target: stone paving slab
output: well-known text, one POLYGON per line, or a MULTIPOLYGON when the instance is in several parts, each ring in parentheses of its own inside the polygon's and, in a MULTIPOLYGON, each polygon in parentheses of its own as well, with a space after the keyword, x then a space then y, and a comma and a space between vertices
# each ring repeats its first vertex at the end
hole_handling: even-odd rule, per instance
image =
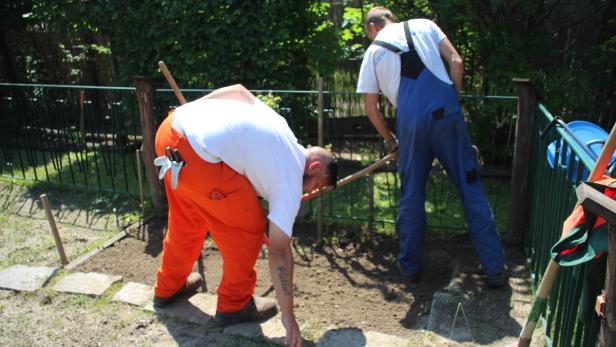
POLYGON ((264 337, 269 340, 276 342, 281 343, 286 335, 286 331, 281 321, 281 315, 279 312, 278 314, 264 322, 258 323, 242 323, 229 326, 225 328, 223 332, 227 334, 239 335, 249 337, 264 337))
POLYGON ((164 308, 154 308, 151 302, 145 306, 146 310, 154 311, 158 314, 165 316, 181 319, 198 325, 205 326, 212 321, 216 311, 216 305, 217 299, 216 295, 204 293, 198 293, 188 298, 180 298, 175 302, 164 308))
POLYGON ((0 271, 0 288, 5 289, 9 289, 19 291, 34 291, 41 288, 57 270, 57 268, 47 267, 31 267, 23 265, 15 265, 0 271))
POLYGON ((112 300, 126 303, 137 306, 144 306, 152 302, 153 297, 154 293, 152 286, 134 282, 129 282, 119 291, 115 295, 112 300))
POLYGON ((87 273, 77 272, 65 276, 57 283, 56 283, 52 289, 56 291, 90 295, 95 296, 102 296, 106 290, 110 288, 112 284, 122 279, 122 276, 108 275, 100 273, 91 272, 87 273))
POLYGON ((357 346, 374 347, 399 347, 412 346, 412 341, 392 335, 369 331, 365 331, 355 328, 343 328, 345 329, 328 330, 315 345, 318 347, 353 347, 357 346))

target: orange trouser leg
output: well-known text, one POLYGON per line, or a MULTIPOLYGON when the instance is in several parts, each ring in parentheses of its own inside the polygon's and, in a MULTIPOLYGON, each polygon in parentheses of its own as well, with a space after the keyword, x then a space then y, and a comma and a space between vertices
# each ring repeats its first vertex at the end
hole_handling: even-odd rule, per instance
POLYGON ((264 236, 265 218, 253 188, 245 176, 239 174, 223 163, 212 164, 201 159, 192 149, 187 140, 171 128, 170 115, 159 129, 156 139, 157 154, 162 156, 167 146, 178 149, 186 163, 180 174, 177 190, 170 189, 170 174, 165 175, 165 183, 169 204, 169 220, 167 236, 164 242, 161 266, 157 274, 155 292, 157 296, 165 297, 171 295, 182 286, 201 250, 202 244, 208 228, 223 258, 223 276, 218 291, 218 303, 217 310, 221 312, 235 312, 244 307, 252 296, 256 282, 256 273, 254 268, 264 236))
MULTIPOLYGON (((161 264, 157 273, 155 288, 155 295, 162 297, 169 297, 179 290, 184 283, 201 251, 207 228, 207 222, 197 214, 193 213, 197 208, 180 186, 175 190, 171 189, 170 172, 165 175, 165 187, 169 206, 167 234, 163 242, 163 251, 161 264)), ((156 136, 156 151, 158 156, 164 155, 166 147, 178 148, 184 156, 186 149, 182 150, 181 147, 186 147, 181 135, 174 131, 171 126, 171 115, 160 126, 156 136)), ((186 167, 182 169, 181 176, 185 176, 186 171, 186 167)))

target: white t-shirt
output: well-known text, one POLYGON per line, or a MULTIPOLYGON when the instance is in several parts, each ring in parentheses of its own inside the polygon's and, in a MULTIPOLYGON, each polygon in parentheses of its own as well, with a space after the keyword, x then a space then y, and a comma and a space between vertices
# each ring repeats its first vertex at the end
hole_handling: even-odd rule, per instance
MULTIPOLYGON (((381 91, 390 101, 396 107, 400 78, 400 59, 397 53, 373 44, 365 52, 360 70, 357 89, 357 93, 377 93, 381 91)), ((452 84, 439 52, 439 43, 447 37, 435 23, 427 19, 411 19, 409 23, 414 45, 422 62, 436 77, 448 84, 452 84)), ((405 52, 409 50, 404 31, 404 22, 388 24, 378 32, 376 39, 393 45, 405 52)))
POLYGON ((279 227, 290 237, 295 219, 301 203, 303 176, 306 159, 306 149, 299 144, 284 118, 259 100, 252 104, 234 100, 212 99, 200 99, 178 107, 174 112, 172 126, 185 136, 197 154, 204 160, 214 163, 222 161, 239 173, 246 176, 254 188, 257 194, 269 202, 269 210, 268 219, 279 227))

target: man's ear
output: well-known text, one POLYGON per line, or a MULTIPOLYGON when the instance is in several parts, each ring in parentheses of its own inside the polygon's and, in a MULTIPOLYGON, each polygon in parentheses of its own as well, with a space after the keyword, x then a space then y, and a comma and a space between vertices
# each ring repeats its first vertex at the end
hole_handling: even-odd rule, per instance
POLYGON ((311 172, 320 169, 322 165, 320 161, 314 161, 310 163, 309 163, 308 167, 308 171, 311 172))

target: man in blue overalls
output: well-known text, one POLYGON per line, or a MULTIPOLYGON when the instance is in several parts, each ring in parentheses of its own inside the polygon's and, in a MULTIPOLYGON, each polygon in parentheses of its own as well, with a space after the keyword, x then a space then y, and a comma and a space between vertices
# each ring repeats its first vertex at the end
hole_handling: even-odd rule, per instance
POLYGON ((383 7, 375 7, 366 14, 364 26, 368 37, 372 42, 364 56, 358 80, 357 92, 363 93, 366 111, 370 120, 384 140, 389 149, 397 148, 401 188, 400 209, 396 224, 400 245, 397 263, 403 277, 410 282, 418 281, 426 229, 426 216, 424 208, 426 182, 435 156, 445 168, 455 184, 463 202, 465 215, 470 235, 481 262, 488 286, 499 287, 505 285, 504 253, 489 204, 479 178, 479 166, 476 153, 471 143, 459 102, 459 93, 462 87, 463 63, 455 48, 436 24, 426 19, 414 19, 398 24, 390 11, 383 7), (378 106, 378 92, 383 93, 397 109, 396 122, 397 139, 384 121, 378 106), (443 60, 449 65, 450 73, 446 71, 443 60))

